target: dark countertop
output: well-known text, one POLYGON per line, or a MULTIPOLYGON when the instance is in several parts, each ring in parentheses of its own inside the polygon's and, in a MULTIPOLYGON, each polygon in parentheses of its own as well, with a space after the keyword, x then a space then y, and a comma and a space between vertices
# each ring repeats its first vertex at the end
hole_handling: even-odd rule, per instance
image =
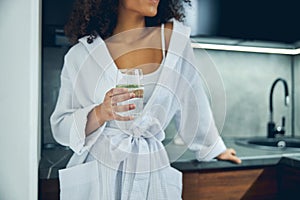
POLYGON ((188 151, 174 163, 172 163, 172 166, 182 171, 197 171, 201 170, 222 169, 237 169, 250 167, 254 167, 273 166, 279 164, 285 164, 291 167, 296 167, 300 169, 300 147, 298 150, 292 149, 280 149, 276 150, 272 149, 265 149, 260 147, 256 145, 246 146, 236 144, 235 141, 236 138, 223 138, 225 143, 228 148, 233 148, 237 151, 237 156, 242 160, 242 164, 236 164, 226 161, 218 161, 215 159, 211 161, 207 162, 198 162, 193 155, 194 152, 188 151))
MULTIPOLYGON (((207 162, 200 162, 195 159, 194 153, 188 150, 178 159, 171 165, 181 171, 196 171, 203 170, 226 169, 238 169, 252 167, 273 166, 279 164, 281 164, 300 169, 300 149, 296 150, 284 149, 272 150, 262 149, 255 146, 245 146, 239 145, 235 143, 235 138, 224 138, 224 142, 228 148, 233 148, 236 150, 237 154, 242 160, 242 164, 236 164, 226 161, 220 161, 214 160, 207 162)), ((68 161, 72 155, 72 151, 70 149, 59 146, 55 146, 54 148, 43 148, 39 169, 39 175, 40 179, 53 179, 58 177, 58 170, 65 167, 68 161)), ((174 152, 182 151, 183 146, 177 145, 169 145, 169 154, 172 154, 174 152)))

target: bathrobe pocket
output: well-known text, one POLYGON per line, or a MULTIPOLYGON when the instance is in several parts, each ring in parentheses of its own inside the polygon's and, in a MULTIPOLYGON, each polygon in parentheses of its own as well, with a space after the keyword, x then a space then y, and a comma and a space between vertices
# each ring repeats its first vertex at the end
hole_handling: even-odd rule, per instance
POLYGON ((177 200, 181 200, 182 198, 182 173, 176 169, 171 167, 169 167, 166 171, 165 175, 167 184, 167 187, 168 199, 177 200))
POLYGON ((60 170, 59 169, 60 189, 60 199, 63 200, 99 200, 99 182, 98 165, 97 161, 94 161, 82 164, 72 167, 60 170))

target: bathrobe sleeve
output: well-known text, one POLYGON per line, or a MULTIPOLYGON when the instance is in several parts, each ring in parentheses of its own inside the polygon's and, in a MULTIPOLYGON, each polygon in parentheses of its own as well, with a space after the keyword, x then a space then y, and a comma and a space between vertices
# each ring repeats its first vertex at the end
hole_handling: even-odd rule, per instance
POLYGON ((87 121, 87 117, 89 113, 97 104, 91 101, 84 104, 80 103, 74 87, 78 87, 75 83, 79 77, 78 76, 78 72, 81 67, 82 63, 89 55, 84 50, 81 44, 77 44, 76 46, 72 47, 70 51, 66 55, 64 61, 64 65, 61 74, 61 85, 56 106, 54 111, 50 119, 51 127, 53 135, 56 141, 61 144, 70 147, 76 154, 80 155, 91 148, 104 128, 105 124, 103 125, 87 137, 86 138, 85 130, 87 121))
MULTIPOLYGON (((183 78, 182 79, 187 81, 189 86, 185 86, 183 90, 180 82, 178 85, 178 96, 180 96, 181 102, 181 110, 177 111, 175 115, 175 121, 179 130, 179 134, 183 140, 189 144, 189 149, 195 152, 197 160, 202 161, 207 161, 214 158, 227 149, 216 127, 212 111, 206 94, 203 87, 203 81, 200 73, 196 65, 193 49, 189 40, 186 45, 181 57, 180 63, 181 67, 180 73, 183 78)), ((208 76, 203 78, 209 78, 208 76)))

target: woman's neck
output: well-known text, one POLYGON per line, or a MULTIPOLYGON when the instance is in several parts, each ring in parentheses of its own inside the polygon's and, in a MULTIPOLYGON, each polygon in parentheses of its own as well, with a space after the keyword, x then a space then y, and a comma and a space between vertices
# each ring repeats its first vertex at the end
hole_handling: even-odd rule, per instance
POLYGON ((118 18, 116 26, 113 32, 113 35, 126 31, 132 30, 135 29, 143 29, 145 26, 145 17, 138 14, 138 13, 128 10, 126 10, 121 7, 119 7, 118 18))
POLYGON ((143 36, 146 29, 145 28, 145 21, 144 17, 141 17, 134 14, 136 13, 128 13, 128 15, 123 15, 121 12, 118 17, 118 21, 115 28, 113 32, 113 36, 110 41, 126 43, 131 43, 137 40, 143 36))
POLYGON ((142 19, 133 18, 129 19, 129 17, 124 18, 124 16, 122 19, 118 19, 118 22, 115 28, 113 33, 114 35, 122 32, 131 30, 136 29, 141 29, 145 27, 145 22, 144 18, 142 19))

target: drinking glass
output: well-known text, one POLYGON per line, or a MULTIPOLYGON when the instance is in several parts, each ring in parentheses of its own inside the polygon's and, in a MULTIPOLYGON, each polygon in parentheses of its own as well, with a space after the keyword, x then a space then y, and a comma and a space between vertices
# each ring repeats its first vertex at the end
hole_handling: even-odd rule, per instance
POLYGON ((136 117, 140 116, 143 110, 143 105, 144 87, 141 83, 141 81, 143 77, 143 73, 141 69, 133 68, 131 69, 119 69, 117 75, 117 79, 116 88, 128 88, 128 92, 132 92, 135 94, 135 98, 134 98, 118 103, 118 105, 122 105, 135 104, 135 109, 129 111, 117 113, 120 115, 125 116, 132 116, 136 118, 136 117))

